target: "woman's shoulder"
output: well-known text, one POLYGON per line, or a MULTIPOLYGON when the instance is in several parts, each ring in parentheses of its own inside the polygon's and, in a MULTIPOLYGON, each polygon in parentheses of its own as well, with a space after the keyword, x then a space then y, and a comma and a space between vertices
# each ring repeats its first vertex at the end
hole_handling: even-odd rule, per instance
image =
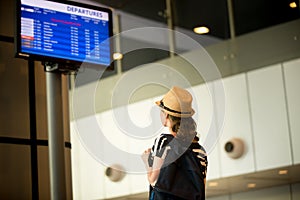
POLYGON ((206 151, 204 147, 197 142, 193 143, 195 142, 193 142, 190 147, 192 150, 192 151, 201 155, 201 157, 207 157, 206 151))
POLYGON ((174 137, 172 134, 163 133, 161 134, 154 140, 159 141, 170 142, 174 137))
POLYGON ((163 133, 159 135, 155 140, 154 145, 154 149, 161 149, 169 144, 170 142, 174 137, 174 136, 170 134, 163 133))

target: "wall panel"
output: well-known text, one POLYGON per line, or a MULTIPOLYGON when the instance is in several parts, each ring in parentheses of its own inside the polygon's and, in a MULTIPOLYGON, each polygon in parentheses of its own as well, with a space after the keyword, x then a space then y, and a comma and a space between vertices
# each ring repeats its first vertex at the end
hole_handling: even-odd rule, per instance
POLYGON ((0 105, 0 122, 0 136, 22 138, 29 138, 29 102, 28 77, 28 70, 27 61, 20 59, 14 59, 14 45, 10 43, 0 42, 0 105))
POLYGON ((13 37, 15 28, 14 29, 15 15, 15 1, 0 1, 0 35, 8 36, 13 37))
POLYGON ((30 150, 30 146, 9 144, 0 144, 0 186, 0 195, 1 199, 21 199, 28 200, 32 198, 31 177, 31 171, 30 150))
POLYGON ((291 165, 292 162, 290 144, 289 131, 287 117, 287 113, 281 66, 282 65, 275 65, 273 66, 267 67, 247 73, 250 98, 250 104, 252 117, 256 163, 257 165, 257 170, 261 170, 279 167, 280 166, 284 166, 291 165))
MULTIPOLYGON (((124 117, 128 120, 124 125, 125 130, 123 131, 127 134, 128 144, 128 154, 135 155, 139 158, 144 150, 151 148, 154 143, 155 138, 164 131, 164 130, 160 121, 160 110, 155 103, 156 99, 157 100, 161 98, 154 99, 150 98, 151 99, 141 101, 124 107, 128 109, 129 118, 124 117)), ((130 184, 129 193, 131 194, 144 192, 148 190, 149 186, 146 170, 142 161, 142 159, 139 159, 138 164, 135 160, 133 165, 140 166, 137 170, 129 172, 126 176, 128 176, 130 184)), ((128 164, 132 161, 128 160, 128 164)))
POLYGON ((122 111, 123 107, 118 108, 104 112, 98 115, 99 125, 104 135, 109 142, 103 145, 102 150, 112 159, 101 160, 104 166, 103 175, 103 183, 105 187, 106 198, 109 198, 126 195, 129 193, 129 179, 126 175, 122 180, 118 182, 114 182, 110 180, 106 175, 105 177, 105 172, 106 168, 116 164, 122 166, 126 171, 126 166, 124 166, 124 162, 127 158, 119 155, 118 152, 125 152, 125 156, 129 149, 128 144, 128 136, 123 132, 122 127, 123 123, 125 122, 126 118, 120 116, 126 114, 122 111), (116 118, 115 114, 116 114, 121 117, 124 121, 119 124, 119 122, 116 118), (111 150, 115 148, 117 150, 111 150))
POLYGON ((193 117, 197 123, 197 131, 200 138, 200 144, 205 148, 208 157, 207 180, 215 179, 220 178, 220 172, 219 151, 218 140, 219 133, 217 133, 216 125, 217 125, 214 107, 214 96, 213 83, 212 82, 200 85, 191 87, 191 92, 193 96, 193 107, 196 112, 193 117))
POLYGON ((283 64, 284 75, 286 91, 287 99, 287 103, 289 118, 289 122, 291 134, 291 138, 293 157, 294 164, 299 164, 300 162, 300 94, 299 90, 300 82, 300 59, 288 62, 287 62, 283 64))
POLYGON ((74 200, 89 199, 101 199, 105 198, 104 172, 104 166, 99 163, 87 150, 84 145, 80 137, 76 128, 76 121, 71 124, 71 141, 73 147, 71 153, 72 157, 71 162, 72 160, 72 176, 73 198, 74 200))
POLYGON ((293 184, 291 188, 292 188, 292 196, 291 200, 296 200, 300 199, 300 183, 296 183, 298 184, 293 184))
MULTIPOLYGON (((253 147, 253 143, 250 120, 249 106, 247 88, 246 83, 245 74, 240 74, 227 78, 223 79, 224 86, 226 99, 225 102, 226 105, 225 110, 225 118, 224 125, 219 144, 220 146, 220 161, 222 166, 221 169, 221 176, 224 177, 236 175, 246 173, 254 172, 255 170, 253 147), (244 141, 244 154, 240 158, 234 159, 228 156, 227 152, 225 150, 225 144, 234 138, 238 138, 244 141)), ((237 148, 236 146, 234 150, 237 148)))

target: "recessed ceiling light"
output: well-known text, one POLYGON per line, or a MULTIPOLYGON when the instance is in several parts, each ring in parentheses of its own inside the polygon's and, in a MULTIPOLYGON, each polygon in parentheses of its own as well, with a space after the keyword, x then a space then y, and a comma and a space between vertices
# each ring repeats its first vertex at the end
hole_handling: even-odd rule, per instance
POLYGON ((296 2, 293 2, 288 5, 292 8, 296 8, 297 6, 296 2))
POLYGON ((256 186, 256 184, 254 183, 248 183, 247 186, 249 188, 255 188, 256 186))
POLYGON ((205 34, 209 32, 210 30, 206 27, 204 26, 200 26, 202 27, 195 27, 193 31, 198 34, 205 34))
POLYGON ((278 173, 280 175, 284 175, 288 174, 288 170, 279 170, 278 173))
POLYGON ((119 53, 114 53, 113 55, 113 59, 116 60, 121 60, 123 58, 123 54, 119 53))
POLYGON ((209 182, 208 185, 210 187, 217 187, 218 186, 218 182, 209 182))

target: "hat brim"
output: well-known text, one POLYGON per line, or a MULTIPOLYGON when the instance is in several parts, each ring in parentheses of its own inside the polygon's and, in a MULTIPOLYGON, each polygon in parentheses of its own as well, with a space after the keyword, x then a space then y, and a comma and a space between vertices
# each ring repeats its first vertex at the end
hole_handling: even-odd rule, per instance
POLYGON ((156 101, 155 103, 160 109, 164 110, 165 113, 172 115, 172 116, 185 118, 193 116, 195 112, 193 108, 192 111, 188 113, 177 113, 164 109, 161 105, 161 101, 156 101))

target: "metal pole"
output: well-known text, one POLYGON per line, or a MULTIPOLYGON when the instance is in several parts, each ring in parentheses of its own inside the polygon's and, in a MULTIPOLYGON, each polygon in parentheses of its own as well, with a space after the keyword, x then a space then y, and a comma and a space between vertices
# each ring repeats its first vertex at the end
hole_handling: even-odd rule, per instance
MULTIPOLYGON (((115 42, 115 52, 120 53, 121 53, 121 46, 120 29, 120 16, 121 15, 118 14, 114 15, 114 21, 115 23, 114 28, 114 32, 115 38, 114 36, 115 42)), ((122 72, 121 60, 120 59, 116 60, 117 75, 118 74, 119 76, 122 72)))
POLYGON ((228 11, 229 21, 230 34, 230 38, 233 39, 235 38, 235 29, 234 20, 234 16, 233 9, 232 0, 227 0, 228 11))
POLYGON ((169 49, 170 57, 172 57, 174 56, 175 48, 175 41, 174 26, 173 21, 172 4, 172 0, 166 0, 166 11, 167 23, 169 31, 169 49))
POLYGON ((60 73, 50 72, 46 70, 46 79, 47 101, 47 106, 48 128, 49 154, 50 181, 51 199, 56 200, 66 199, 66 188, 65 165, 64 140, 63 127, 63 121, 62 98, 62 78, 60 73))

